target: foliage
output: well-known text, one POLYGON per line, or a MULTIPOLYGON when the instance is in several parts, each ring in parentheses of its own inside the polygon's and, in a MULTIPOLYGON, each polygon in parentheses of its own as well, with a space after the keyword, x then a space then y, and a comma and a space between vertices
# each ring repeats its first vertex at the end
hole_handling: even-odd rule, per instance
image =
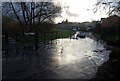
POLYGON ((20 30, 21 32, 21 28, 18 23, 18 22, 15 21, 8 17, 3 16, 2 19, 2 29, 4 34, 6 31, 11 32, 17 32, 17 34, 20 30))

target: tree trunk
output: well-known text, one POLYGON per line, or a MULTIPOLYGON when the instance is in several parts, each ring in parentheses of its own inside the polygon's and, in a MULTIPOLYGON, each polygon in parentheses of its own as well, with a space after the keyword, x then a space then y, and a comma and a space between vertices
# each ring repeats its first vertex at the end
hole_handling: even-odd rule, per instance
POLYGON ((39 48, 39 33, 37 32, 35 32, 35 50, 38 50, 39 48))
POLYGON ((5 32, 5 42, 8 46, 9 42, 9 36, 8 32, 9 31, 5 32))

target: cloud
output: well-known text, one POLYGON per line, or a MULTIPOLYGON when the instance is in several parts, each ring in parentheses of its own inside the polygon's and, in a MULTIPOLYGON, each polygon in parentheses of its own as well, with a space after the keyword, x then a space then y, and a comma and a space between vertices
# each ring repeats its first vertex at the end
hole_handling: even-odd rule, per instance
POLYGON ((69 11, 66 11, 66 14, 69 16, 75 17, 79 17, 79 14, 73 13, 69 11))

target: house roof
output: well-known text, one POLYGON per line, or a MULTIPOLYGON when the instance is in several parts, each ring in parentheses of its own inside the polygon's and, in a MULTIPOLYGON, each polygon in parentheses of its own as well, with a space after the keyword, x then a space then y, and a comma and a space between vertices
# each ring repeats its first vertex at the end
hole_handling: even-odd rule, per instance
POLYGON ((111 18, 112 17, 116 17, 120 18, 120 16, 116 15, 112 15, 106 18, 101 18, 101 21, 107 19, 111 18))
POLYGON ((107 18, 116 17, 120 18, 118 15, 111 15, 113 16, 110 16, 107 18))

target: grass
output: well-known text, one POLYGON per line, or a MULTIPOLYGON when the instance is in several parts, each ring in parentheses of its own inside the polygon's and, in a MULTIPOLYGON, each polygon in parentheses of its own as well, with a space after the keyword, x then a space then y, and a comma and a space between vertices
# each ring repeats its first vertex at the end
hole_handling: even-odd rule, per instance
MULTIPOLYGON (((54 29, 53 31, 45 33, 45 39, 44 38, 44 33, 39 33, 39 42, 44 42, 44 40, 47 42, 48 41, 61 38, 67 38, 71 37, 74 33, 72 30, 58 29, 54 29)), ((34 44, 35 40, 35 37, 30 35, 28 36, 23 35, 20 37, 19 35, 20 39, 18 41, 22 43, 30 43, 34 44)))
POLYGON ((59 32, 59 38, 66 38, 70 37, 75 33, 71 30, 66 30, 60 29, 56 29, 57 32, 59 32))

